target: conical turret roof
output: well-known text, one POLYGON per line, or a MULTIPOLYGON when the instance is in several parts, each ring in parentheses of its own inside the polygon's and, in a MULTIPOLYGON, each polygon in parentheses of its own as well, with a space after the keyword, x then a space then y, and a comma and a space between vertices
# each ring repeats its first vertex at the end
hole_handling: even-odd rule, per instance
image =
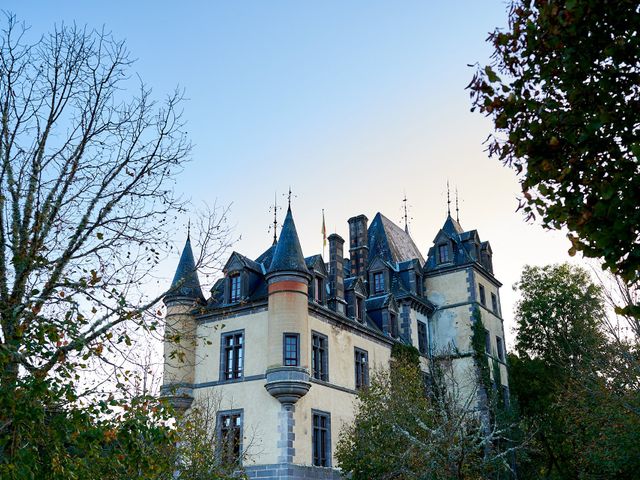
POLYGON ((189 236, 188 236, 179 261, 171 286, 171 291, 164 298, 185 297, 195 299, 204 300, 204 299, 196 269, 194 257, 189 236))
POLYGON ((270 274, 278 272, 299 272, 307 275, 309 274, 302 251, 292 215, 291 208, 289 207, 280 233, 280 237, 277 242, 271 263, 268 272, 270 274))

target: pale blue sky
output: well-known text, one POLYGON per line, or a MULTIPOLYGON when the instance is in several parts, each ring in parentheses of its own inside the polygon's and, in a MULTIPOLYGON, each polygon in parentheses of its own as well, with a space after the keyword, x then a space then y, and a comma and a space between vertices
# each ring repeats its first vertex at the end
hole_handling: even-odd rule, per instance
MULTIPOLYGON (((347 218, 364 212, 371 219, 378 210, 399 223, 404 191, 412 207, 411 233, 424 255, 446 216, 445 187, 447 179, 460 191, 462 227, 479 231, 480 237, 493 245, 496 275, 503 282, 502 299, 507 331, 511 325, 514 296, 511 288, 524 264, 544 264, 566 259, 567 242, 563 235, 525 224, 521 214, 515 212, 518 187, 513 173, 485 155, 482 143, 491 130, 490 122, 469 111, 469 95, 464 89, 474 72, 467 64, 488 61, 487 31, 506 22, 506 2, 499 0, 444 2, 424 1, 327 1, 95 2, 4 0, 1 8, 14 13, 32 27, 33 32, 46 32, 57 22, 74 22, 112 31, 115 37, 126 40, 133 57, 138 59, 133 68, 159 97, 181 86, 189 99, 183 110, 194 146, 192 161, 179 178, 177 189, 195 202, 233 203, 231 219, 242 239, 234 248, 255 258, 270 244, 269 207, 275 192, 284 193, 290 184, 295 194, 293 209, 305 256, 321 252, 321 208, 326 210, 327 229, 347 237, 347 218)), ((183 232, 176 234, 176 242, 183 243, 183 232)), ((163 275, 171 277, 172 262, 163 275)))

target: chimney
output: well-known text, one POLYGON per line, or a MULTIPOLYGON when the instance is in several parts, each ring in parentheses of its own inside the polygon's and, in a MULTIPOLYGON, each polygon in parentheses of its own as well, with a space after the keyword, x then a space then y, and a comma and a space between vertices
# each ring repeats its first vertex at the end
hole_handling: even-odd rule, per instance
POLYGON ((331 309, 346 316, 346 303, 344 293, 343 247, 344 245, 344 239, 337 234, 333 233, 328 237, 329 243, 329 271, 330 293, 328 303, 331 309))
POLYGON ((350 251, 351 267, 351 276, 356 276, 365 277, 368 266, 368 234, 367 232, 368 218, 362 214, 357 216, 353 217, 348 220, 349 226, 350 251))

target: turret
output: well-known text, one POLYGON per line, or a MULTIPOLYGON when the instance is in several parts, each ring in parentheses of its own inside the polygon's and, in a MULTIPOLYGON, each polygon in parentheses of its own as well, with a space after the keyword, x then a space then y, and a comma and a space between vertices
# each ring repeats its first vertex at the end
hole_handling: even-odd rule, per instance
POLYGON ((268 364, 266 390, 284 405, 292 405, 310 389, 308 366, 309 350, 308 305, 308 292, 310 276, 302 251, 290 207, 289 206, 266 279, 268 283, 268 364))
POLYGON ((164 350, 164 365, 163 384, 161 390, 161 396, 166 399, 179 411, 183 411, 189 408, 193 399, 193 390, 195 363, 196 333, 196 324, 192 311, 199 305, 204 303, 204 299, 197 274, 190 238, 188 236, 170 289, 163 299, 167 311, 165 321, 164 350))

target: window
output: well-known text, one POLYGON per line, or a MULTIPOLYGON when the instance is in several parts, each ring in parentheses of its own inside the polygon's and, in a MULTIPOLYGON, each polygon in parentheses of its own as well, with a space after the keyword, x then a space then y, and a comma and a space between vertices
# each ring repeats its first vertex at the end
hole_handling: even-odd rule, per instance
POLYGON ((485 351, 487 354, 491 354, 491 336, 489 331, 485 329, 485 351))
POLYGON ((316 466, 329 467, 331 458, 330 451, 330 413, 320 412, 312 410, 312 441, 313 465, 316 466))
POLYGON ((241 299, 241 277, 239 273, 235 273, 230 276, 230 303, 237 302, 241 299))
POLYGON ((444 263, 449 262, 449 249, 447 244, 442 244, 438 246, 438 249, 439 263, 444 263))
POLYGON ((355 316, 357 320, 363 321, 364 319, 364 314, 363 301, 362 297, 356 296, 355 303, 356 309, 355 316))
POLYGON ((222 380, 230 380, 242 378, 243 374, 243 361, 244 351, 243 332, 232 332, 221 336, 222 342, 221 377, 222 380))
POLYGON ((285 333, 284 336, 283 351, 284 349, 283 356, 284 356, 283 361, 284 366, 299 366, 299 334, 291 333, 285 333))
POLYGON ((482 305, 486 306, 486 300, 485 289, 483 285, 479 283, 479 287, 480 301, 482 305))
POLYGON ((493 293, 491 293, 492 309, 495 314, 498 314, 498 309, 497 296, 493 293))
POLYGON ((354 352, 355 362, 355 385, 356 389, 360 389, 369 385, 369 374, 368 353, 367 351, 356 348, 354 352))
POLYGON ((319 277, 315 277, 314 286, 314 300, 318 303, 322 303, 323 301, 323 279, 319 277))
POLYGON ((220 452, 223 463, 228 464, 240 463, 241 459, 242 443, 242 410, 220 412, 218 415, 218 435, 220 443, 220 452))
POLYGON ((427 354, 427 336, 426 323, 419 321, 417 322, 418 338, 418 348, 421 354, 427 354))
POLYGON ((375 293, 381 293, 385 291, 384 273, 382 272, 377 272, 373 274, 374 292, 375 293))
POLYGON ((421 275, 416 275, 416 292, 418 296, 420 296, 424 293, 422 293, 423 288, 422 277, 421 275))
POLYGON ((398 328, 397 315, 393 313, 389 312, 390 324, 390 332, 391 336, 396 337, 398 337, 398 328))
POLYGON ((504 361, 504 354, 502 338, 498 336, 496 336, 497 353, 498 355, 499 360, 504 361))
POLYGON ((313 378, 324 381, 328 381, 328 340, 326 336, 316 333, 312 333, 312 372, 313 378))

